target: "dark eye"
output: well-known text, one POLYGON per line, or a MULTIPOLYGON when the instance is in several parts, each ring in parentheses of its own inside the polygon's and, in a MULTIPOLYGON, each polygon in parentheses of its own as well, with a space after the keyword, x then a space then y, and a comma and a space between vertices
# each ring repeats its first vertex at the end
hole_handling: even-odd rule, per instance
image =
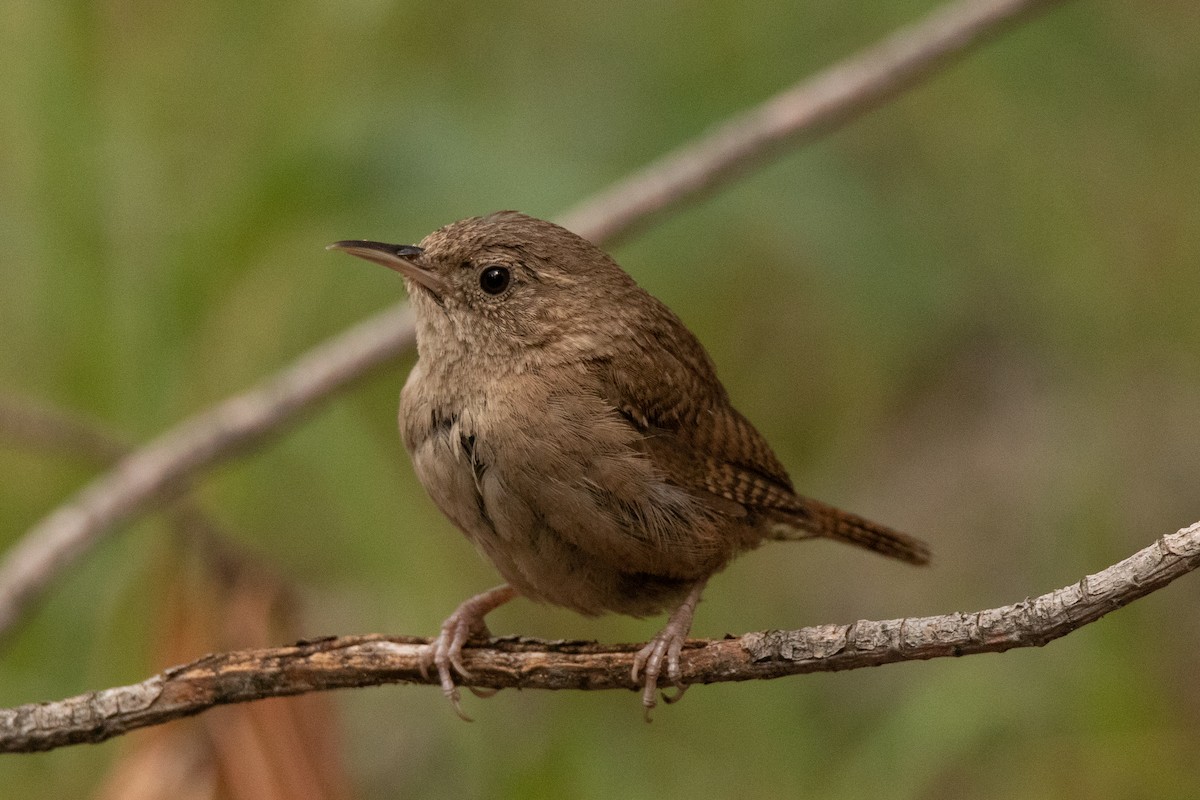
POLYGON ((500 266, 491 266, 484 269, 480 274, 480 286, 486 293, 494 295, 499 294, 507 288, 510 282, 510 272, 508 268, 500 266))

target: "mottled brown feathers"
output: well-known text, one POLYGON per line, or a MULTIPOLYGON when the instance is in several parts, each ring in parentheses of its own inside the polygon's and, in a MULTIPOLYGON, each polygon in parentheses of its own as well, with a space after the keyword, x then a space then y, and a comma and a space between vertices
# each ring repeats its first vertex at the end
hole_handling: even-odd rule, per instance
POLYGON ((923 542, 796 494, 784 468, 759 432, 731 404, 703 347, 670 309, 641 289, 605 252, 557 225, 512 211, 455 222, 428 235, 417 247, 343 241, 334 246, 403 273, 416 314, 419 358, 401 394, 400 425, 418 477, 436 504, 493 563, 509 584, 466 601, 445 623, 431 654, 447 696, 458 704, 452 675, 465 640, 486 630, 482 616, 517 593, 591 615, 611 611, 642 616, 675 607, 667 626, 635 659, 635 672, 645 667, 644 705, 653 706, 655 681, 664 664, 677 673, 678 655, 706 580, 740 552, 771 539, 827 536, 916 564, 929 559, 923 542))
POLYGON ((435 501, 523 595, 587 612, 651 613, 672 600, 663 593, 663 580, 680 595, 690 582, 708 577, 739 552, 768 539, 824 535, 918 564, 926 558, 923 547, 909 537, 797 495, 784 468, 760 433, 731 404, 702 345, 666 306, 642 290, 606 253, 555 224, 508 211, 456 222, 430 234, 395 267, 406 276, 418 317, 419 362, 402 393, 401 418, 418 475, 435 501), (487 269, 503 270, 508 282, 494 295, 480 285, 487 269), (639 580, 655 591, 637 592, 639 580))

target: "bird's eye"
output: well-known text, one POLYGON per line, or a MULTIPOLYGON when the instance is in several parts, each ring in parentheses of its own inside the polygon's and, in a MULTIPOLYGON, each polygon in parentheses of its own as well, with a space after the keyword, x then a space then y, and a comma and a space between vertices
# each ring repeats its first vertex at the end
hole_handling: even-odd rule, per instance
POLYGON ((508 287, 511 278, 509 269, 502 266, 491 266, 484 269, 480 274, 480 286, 484 292, 494 295, 500 294, 508 287))

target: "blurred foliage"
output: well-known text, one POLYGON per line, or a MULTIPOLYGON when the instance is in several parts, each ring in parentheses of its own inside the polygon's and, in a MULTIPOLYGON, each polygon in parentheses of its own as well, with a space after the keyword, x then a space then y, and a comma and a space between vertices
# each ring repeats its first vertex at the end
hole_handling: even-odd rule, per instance
MULTIPOLYGON (((826 543, 763 549, 740 560, 709 587, 696 635, 988 607, 1063 586, 1200 517, 1200 225, 1200 13, 1192 0, 1078 1, 1023 26, 888 106, 625 242, 614 252, 626 268, 681 315, 709 347, 735 400, 772 440, 801 490, 928 537, 938 556, 932 569, 912 570, 826 543)), ((403 295, 395 276, 322 251, 327 241, 356 237, 412 242, 449 220, 506 207, 548 217, 717 122, 935 7, 933 3, 855 1, 556 4, 535 0, 164 4, 131 0, 0 5, 0 332, 0 391, 92 416, 113 430, 144 439, 284 364, 301 351, 403 295)), ((698 688, 645 726, 633 694, 503 693, 488 702, 468 698, 475 725, 461 725, 435 690, 408 686, 339 694, 344 756, 360 797, 601 797, 784 796, 924 798, 1197 797, 1200 784, 1194 744, 1200 732, 1198 581, 1188 579, 1046 649, 759 683, 698 688)), ((202 481, 197 495, 241 543, 291 577, 304 597, 301 635, 374 631, 430 633, 459 600, 496 582, 494 574, 435 511, 414 480, 393 424, 406 363, 371 377, 275 444, 202 481)), ((0 656, 0 705, 54 698, 141 679, 159 666, 177 543, 153 517, 112 538, 66 576, 0 656)), ((92 474, 76 464, 0 447, 0 543, 7 544, 92 474)), ((133 744, 119 741, 3 760, 0 796, 87 796, 133 744)), ((517 601, 493 615, 493 631, 634 641, 652 634, 660 620, 594 620, 517 601)))

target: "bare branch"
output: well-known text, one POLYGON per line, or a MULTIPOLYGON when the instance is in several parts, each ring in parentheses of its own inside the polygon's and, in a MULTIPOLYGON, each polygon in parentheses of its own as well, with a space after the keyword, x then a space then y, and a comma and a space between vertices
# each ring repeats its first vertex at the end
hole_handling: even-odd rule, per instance
POLYGON ((669 154, 580 204, 561 218, 562 225, 597 241, 611 241, 658 215, 734 179, 768 157, 812 139, 876 107, 1009 26, 1058 0, 966 0, 938 9, 919 22, 897 31, 870 49, 841 62, 725 122, 711 132, 669 154))
MULTIPOLYGON (((126 437, 109 430, 100 423, 69 411, 10 395, 0 395, 0 446, 7 445, 59 456, 81 459, 105 466, 118 462, 133 450, 126 437)), ((292 588, 287 580, 262 558, 235 542, 215 519, 191 496, 185 494, 173 502, 166 515, 169 525, 179 539, 196 547, 216 575, 227 584, 251 574, 258 580, 269 582, 280 594, 291 594, 292 588)))
POLYGON ((297 419, 297 415, 374 366, 410 348, 414 339, 409 309, 398 307, 359 324, 301 357, 291 366, 253 388, 187 420, 125 458, 28 531, 24 538, 6 553, 0 569, 0 636, 8 632, 47 583, 109 530, 143 508, 179 493, 197 473, 232 457, 297 419))
MULTIPOLYGON (((249 448, 364 373, 410 349, 414 339, 411 317, 397 307, 359 324, 299 358, 295 364, 248 391, 178 424, 92 482, 28 531, 0 564, 0 638, 9 632, 52 578, 113 528, 186 484, 189 479, 249 448)), ((567 227, 600 244, 626 231, 636 222, 728 181, 809 134, 830 129, 876 105, 1031 12, 1062 0, 959 0, 862 53, 794 87, 596 196, 562 218, 567 227)))
MULTIPOLYGON (((915 618, 822 625, 797 630, 758 632, 724 640, 690 640, 682 657, 682 681, 687 684, 764 679, 821 671, 840 671, 897 662, 1004 651, 1018 647, 1041 646, 1162 587, 1200 565, 1200 521, 1075 584, 1011 605, 975 612, 915 618)), ((437 683, 421 675, 420 654, 427 639, 370 635, 310 640, 288 647, 208 655, 192 663, 167 670, 139 684, 90 693, 60 701, 0 710, 0 752, 40 751, 71 744, 99 742, 135 729, 195 714, 213 706, 332 689, 396 683, 437 683)), ((550 642, 521 638, 501 638, 464 650, 465 665, 474 678, 467 683, 478 688, 637 689, 629 670, 638 645, 609 646, 586 642, 550 642)))

